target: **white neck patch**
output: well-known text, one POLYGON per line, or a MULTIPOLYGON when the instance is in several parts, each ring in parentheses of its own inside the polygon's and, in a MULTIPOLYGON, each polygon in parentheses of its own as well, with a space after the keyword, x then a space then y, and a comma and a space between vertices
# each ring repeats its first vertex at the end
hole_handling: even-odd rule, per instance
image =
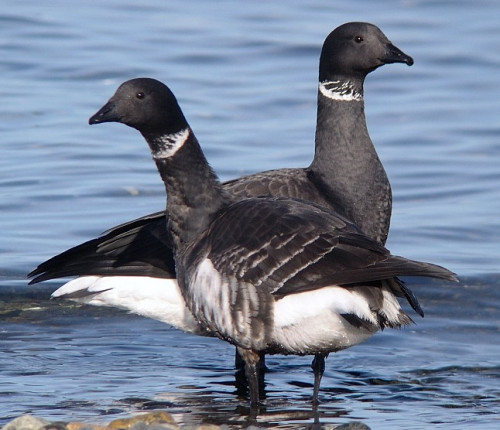
POLYGON ((333 100, 340 101, 363 101, 363 94, 355 89, 352 83, 348 81, 324 81, 319 83, 319 90, 323 96, 333 100))
POLYGON ((163 159, 172 157, 183 145, 189 137, 190 131, 188 127, 176 133, 162 136, 156 139, 156 144, 158 148, 153 154, 153 159, 163 159))

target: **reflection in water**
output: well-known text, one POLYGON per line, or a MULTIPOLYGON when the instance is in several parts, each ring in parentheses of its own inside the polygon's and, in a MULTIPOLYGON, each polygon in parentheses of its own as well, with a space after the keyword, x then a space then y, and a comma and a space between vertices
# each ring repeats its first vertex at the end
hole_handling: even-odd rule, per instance
POLYGON ((123 403, 125 409, 130 406, 136 411, 140 410, 163 409, 167 410, 176 418, 176 422, 188 425, 202 422, 219 425, 225 424, 229 425, 246 426, 254 424, 264 427, 287 428, 316 424, 339 423, 338 418, 348 416, 347 411, 330 406, 315 408, 310 404, 298 402, 299 406, 290 400, 275 398, 261 406, 258 415, 254 416, 248 405, 248 399, 221 399, 216 395, 206 392, 201 395, 197 393, 183 392, 185 393, 170 394, 164 393, 158 396, 158 400, 140 399, 129 398, 121 400, 117 403, 123 403))

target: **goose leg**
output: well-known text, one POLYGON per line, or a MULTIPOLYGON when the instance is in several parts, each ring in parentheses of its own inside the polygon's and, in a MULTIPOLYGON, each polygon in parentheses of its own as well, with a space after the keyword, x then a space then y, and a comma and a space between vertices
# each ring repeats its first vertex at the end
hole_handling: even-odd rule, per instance
POLYGON ((325 368, 325 360, 329 353, 320 353, 315 355, 311 365, 314 375, 314 383, 313 396, 312 400, 313 404, 319 404, 318 397, 319 389, 321 381, 325 368))
MULTIPOLYGON (((242 358, 238 350, 239 349, 236 349, 235 354, 235 367, 236 371, 244 371, 245 369, 245 362, 242 358)), ((259 373, 263 375, 266 371, 267 369, 265 362, 265 354, 262 352, 260 352, 259 373)))
MULTIPOLYGON (((236 391, 239 396, 243 396, 247 395, 248 391, 248 381, 246 375, 245 362, 236 348, 235 357, 235 366, 236 370, 235 375, 235 385, 236 391)), ((263 352, 259 352, 260 360, 258 366, 259 388, 262 397, 264 392, 265 382, 264 377, 267 370, 265 363, 265 355, 263 352)))
POLYGON ((248 382, 250 398, 250 405, 252 409, 258 407, 259 403, 259 370, 260 354, 252 350, 239 347, 237 347, 238 352, 245 363, 245 369, 246 377, 248 382))

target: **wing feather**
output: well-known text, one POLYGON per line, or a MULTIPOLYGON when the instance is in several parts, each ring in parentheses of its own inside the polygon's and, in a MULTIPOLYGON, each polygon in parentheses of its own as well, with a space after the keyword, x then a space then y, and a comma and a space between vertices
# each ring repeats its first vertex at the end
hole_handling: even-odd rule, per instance
MULTIPOLYGON (((344 218, 326 211, 317 206, 290 199, 250 199, 234 204, 212 223, 203 243, 209 250, 207 256, 221 274, 230 277, 235 275, 240 281, 257 286, 265 286, 272 294, 285 295, 316 289, 331 285, 345 285, 389 279, 399 276, 426 276, 456 281, 455 275, 442 267, 391 255, 385 247, 361 233, 357 227, 344 218)), ((408 299, 412 299, 403 287, 397 291, 408 299)))

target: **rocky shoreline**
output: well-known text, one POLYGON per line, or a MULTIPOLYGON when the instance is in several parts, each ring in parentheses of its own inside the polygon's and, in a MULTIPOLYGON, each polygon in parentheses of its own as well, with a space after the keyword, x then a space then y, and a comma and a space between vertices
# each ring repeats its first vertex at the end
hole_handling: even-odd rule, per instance
MULTIPOLYGON (((100 425, 78 422, 66 422, 60 421, 50 422, 44 419, 36 417, 30 414, 22 415, 7 423, 1 430, 228 430, 234 428, 234 426, 209 424, 203 424, 183 426, 178 425, 169 413, 162 411, 156 411, 150 413, 142 414, 129 418, 112 420, 108 425, 98 424, 100 425)), ((358 422, 352 422, 350 423, 338 425, 326 424, 299 426, 296 428, 304 428, 346 430, 369 430, 369 427, 362 423, 358 422)), ((246 426, 247 430, 256 430, 270 427, 260 427, 256 425, 246 426)))
POLYGON ((19 417, 11 421, 4 426, 1 430, 177 430, 182 429, 205 430, 210 430, 229 429, 229 426, 221 426, 210 424, 202 424, 194 426, 179 426, 174 419, 169 413, 162 411, 157 411, 144 414, 140 414, 130 418, 120 419, 113 420, 106 425, 100 424, 93 424, 78 422, 64 422, 60 421, 52 422, 27 414, 19 417))

